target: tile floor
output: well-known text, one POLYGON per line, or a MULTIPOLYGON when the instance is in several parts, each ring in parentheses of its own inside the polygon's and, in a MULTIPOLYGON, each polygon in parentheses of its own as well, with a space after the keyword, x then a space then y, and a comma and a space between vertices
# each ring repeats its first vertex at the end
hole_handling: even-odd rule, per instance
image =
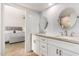
POLYGON ((5 46, 5 56, 36 56, 38 55, 33 52, 25 52, 24 47, 24 42, 19 42, 21 43, 16 43, 12 44, 6 43, 5 46))

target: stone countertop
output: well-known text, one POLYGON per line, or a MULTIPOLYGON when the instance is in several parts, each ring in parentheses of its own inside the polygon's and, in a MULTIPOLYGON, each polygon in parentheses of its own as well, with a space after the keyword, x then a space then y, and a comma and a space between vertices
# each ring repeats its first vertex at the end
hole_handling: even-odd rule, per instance
POLYGON ((36 34, 34 35, 39 36, 48 38, 58 40, 71 43, 78 44, 79 44, 79 37, 75 37, 63 36, 54 35, 46 34, 36 34))

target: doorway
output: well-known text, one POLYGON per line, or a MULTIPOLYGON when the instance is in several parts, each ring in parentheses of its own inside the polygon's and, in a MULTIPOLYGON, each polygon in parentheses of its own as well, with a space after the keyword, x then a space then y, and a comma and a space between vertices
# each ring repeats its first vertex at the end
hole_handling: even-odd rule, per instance
MULTIPOLYGON (((26 11, 26 8, 22 7, 19 6, 19 7, 17 5, 13 4, 8 4, 10 3, 6 4, 2 4, 2 13, 1 18, 2 16, 1 22, 2 22, 1 26, 2 32, 1 37, 2 35, 1 45, 2 43, 1 50, 1 55, 12 56, 36 56, 38 55, 33 52, 29 52, 31 51, 31 47, 29 46, 32 45, 28 43, 30 43, 29 39, 28 42, 26 39, 30 38, 30 36, 28 36, 29 34, 28 35, 28 30, 26 31, 26 27, 28 29, 30 29, 28 27, 30 26, 28 25, 27 25, 29 19, 28 15, 29 17, 29 13, 26 13, 30 10, 27 9, 26 11), (22 29, 24 32, 23 36, 26 38, 23 40, 25 41, 21 41, 19 42, 16 40, 14 40, 18 38, 16 38, 18 35, 18 33, 22 33, 22 29), (16 13, 12 11, 14 11, 13 9, 19 9, 18 8, 20 9, 18 10, 23 11, 22 13, 24 14, 20 16, 15 15, 18 17, 12 17, 11 15, 16 16, 14 15, 19 13, 17 13, 18 11, 16 13), (15 22, 14 23, 15 18, 18 19, 19 17, 19 21, 20 21, 22 21, 20 19, 24 20, 24 21, 23 24, 24 22, 24 27, 19 26, 18 23, 15 22), (7 13, 5 15, 5 11, 7 11, 8 9, 9 11, 8 12, 12 13, 11 14, 7 13), (10 18, 8 22, 7 19, 5 22, 5 18, 6 20, 8 16, 10 18), (7 10, 5 8, 6 5, 8 7, 7 10), (14 8, 12 9, 10 11, 10 9, 8 8, 14 8), (15 23, 16 23, 16 24, 12 24, 15 23), (17 26, 15 25, 17 24, 17 26), (21 46, 21 50, 20 48, 21 46), (10 51, 9 49, 10 47, 10 51), (27 23, 26 22, 27 20, 27 23), (8 26, 9 25, 11 26, 8 26), (27 38, 26 37, 27 36, 27 38)), ((19 24, 21 23, 19 22, 19 24)))
POLYGON ((6 51, 4 52, 6 56, 17 56, 24 55, 25 49, 25 10, 18 8, 16 8, 16 7, 5 4, 4 5, 4 17, 3 22, 4 32, 3 30, 4 34, 3 33, 4 37, 5 49, 4 50, 6 51))

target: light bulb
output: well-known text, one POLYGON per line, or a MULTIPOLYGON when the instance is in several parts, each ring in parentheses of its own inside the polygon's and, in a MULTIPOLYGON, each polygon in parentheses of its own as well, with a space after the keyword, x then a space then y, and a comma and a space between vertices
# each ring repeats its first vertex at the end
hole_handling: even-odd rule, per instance
POLYGON ((48 5, 50 6, 54 4, 50 3, 48 5))

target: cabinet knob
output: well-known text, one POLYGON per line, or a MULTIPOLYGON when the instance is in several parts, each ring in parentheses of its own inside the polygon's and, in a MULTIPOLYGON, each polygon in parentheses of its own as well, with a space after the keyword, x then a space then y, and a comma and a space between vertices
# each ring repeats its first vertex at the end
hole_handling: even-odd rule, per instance
POLYGON ((58 49, 56 49, 56 54, 58 54, 58 49))
POLYGON ((61 57, 62 53, 61 52, 63 51, 59 50, 59 54, 61 57))

